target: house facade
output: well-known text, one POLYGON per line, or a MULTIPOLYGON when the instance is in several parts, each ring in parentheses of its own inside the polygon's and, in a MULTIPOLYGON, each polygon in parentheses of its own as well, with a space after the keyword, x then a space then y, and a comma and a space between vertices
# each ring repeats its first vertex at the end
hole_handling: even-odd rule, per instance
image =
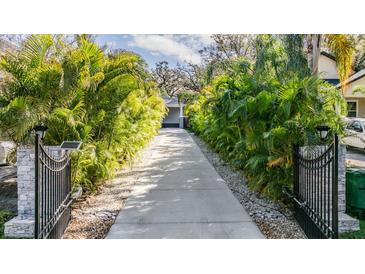
POLYGON ((334 57, 331 55, 325 52, 321 52, 320 56, 319 57, 318 70, 319 68, 320 78, 321 78, 334 85, 336 85, 339 83, 339 79, 336 65, 336 61, 334 57))
MULTIPOLYGON (((346 80, 343 92, 344 97, 347 103, 347 117, 352 117, 365 118, 365 95, 359 92, 355 92, 355 89, 360 86, 365 86, 365 69, 357 72, 352 72, 351 76, 346 80)), ((319 67, 320 77, 326 81, 334 85, 338 88, 341 88, 338 75, 335 58, 331 55, 325 52, 321 52, 319 60, 319 67)))
MULTIPOLYGON (((346 82, 345 81, 345 86, 343 92, 345 98, 347 102, 348 117, 352 117, 365 118, 365 95, 360 92, 355 92, 358 87, 365 87, 365 69, 363 69, 350 76, 346 82)), ((340 88, 340 85, 337 86, 340 88)))
POLYGON ((168 108, 168 112, 167 116, 163 119, 162 123, 162 127, 164 128, 171 127, 180 128, 184 128, 184 109, 185 105, 181 102, 179 101, 177 97, 163 97, 164 100, 167 108, 168 108))

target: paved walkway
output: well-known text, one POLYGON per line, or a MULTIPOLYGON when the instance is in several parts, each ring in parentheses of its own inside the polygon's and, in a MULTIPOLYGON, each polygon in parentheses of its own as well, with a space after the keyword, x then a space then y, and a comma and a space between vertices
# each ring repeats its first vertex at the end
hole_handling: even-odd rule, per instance
POLYGON ((136 166, 139 178, 133 192, 108 233, 107 238, 143 238, 148 239, 161 238, 264 238, 264 237, 243 207, 236 199, 212 166, 186 131, 181 129, 161 129, 160 133, 144 153, 143 165, 136 166))

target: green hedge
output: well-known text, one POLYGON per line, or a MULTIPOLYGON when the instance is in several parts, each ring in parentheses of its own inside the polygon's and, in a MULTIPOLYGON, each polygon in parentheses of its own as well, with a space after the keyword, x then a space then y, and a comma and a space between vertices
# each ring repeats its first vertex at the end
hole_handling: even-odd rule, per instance
POLYGON ((73 181, 88 190, 94 190, 104 180, 113 176, 117 168, 132 160, 136 154, 151 138, 156 135, 166 111, 163 100, 141 57, 131 52, 124 51, 106 54, 94 43, 83 36, 75 36, 73 43, 69 42, 60 35, 31 35, 24 42, 18 52, 7 54, 0 59, 0 66, 6 78, 0 88, 0 129, 2 134, 18 143, 33 143, 32 129, 35 125, 43 124, 48 127, 44 142, 48 145, 58 145, 64 140, 78 140, 83 142, 81 150, 73 156, 74 171, 73 181))
POLYGON ((332 130, 341 133, 342 127, 340 117, 334 109, 334 105, 342 102, 337 90, 316 77, 294 77, 280 82, 276 75, 253 70, 248 67, 241 67, 234 69, 234 71, 218 77, 202 91, 200 96, 187 109, 190 126, 200 136, 224 159, 232 164, 236 168, 244 170, 245 174, 252 189, 258 191, 275 200, 282 199, 282 186, 292 187, 292 148, 294 143, 305 144, 309 138, 316 138, 315 126, 325 123, 331 126, 332 130))

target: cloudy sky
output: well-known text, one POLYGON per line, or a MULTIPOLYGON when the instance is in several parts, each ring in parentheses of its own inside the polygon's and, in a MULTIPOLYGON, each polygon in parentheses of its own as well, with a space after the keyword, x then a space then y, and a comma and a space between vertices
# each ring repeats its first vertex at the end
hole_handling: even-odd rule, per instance
POLYGON ((107 45, 113 49, 125 49, 133 51, 141 55, 146 61, 150 68, 154 68, 156 62, 164 60, 168 61, 170 65, 174 66, 178 63, 183 63, 184 61, 188 61, 198 65, 201 61, 198 51, 212 42, 210 35, 97 35, 96 42, 100 45, 107 45))

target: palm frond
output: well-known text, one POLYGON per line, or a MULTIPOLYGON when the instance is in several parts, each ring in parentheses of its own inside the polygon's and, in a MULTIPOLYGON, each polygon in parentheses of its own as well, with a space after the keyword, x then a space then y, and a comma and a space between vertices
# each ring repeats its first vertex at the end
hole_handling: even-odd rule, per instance
POLYGON ((348 77, 351 72, 354 52, 354 45, 353 40, 351 36, 346 34, 326 34, 326 39, 328 46, 331 51, 335 56, 340 81, 342 85, 341 85, 344 90, 344 84, 348 77))

